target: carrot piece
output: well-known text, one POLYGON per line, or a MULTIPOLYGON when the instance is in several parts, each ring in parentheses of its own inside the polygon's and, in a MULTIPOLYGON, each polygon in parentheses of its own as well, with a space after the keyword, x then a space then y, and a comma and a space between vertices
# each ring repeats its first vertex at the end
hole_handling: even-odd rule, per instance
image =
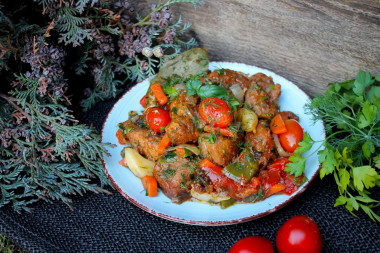
POLYGON ((234 135, 231 130, 230 130, 226 128, 219 128, 219 132, 224 136, 234 138, 234 135))
POLYGON ((170 138, 166 136, 164 136, 161 140, 157 151, 159 155, 163 154, 164 153, 166 148, 170 146, 171 142, 170 144, 170 138))
POLYGON ((272 120, 270 124, 270 128, 273 134, 280 134, 288 132, 284 121, 281 115, 282 114, 277 114, 272 120))
POLYGON ((116 131, 116 136, 120 145, 125 145, 126 143, 126 141, 123 135, 123 131, 120 129, 118 129, 117 133, 116 131))
POLYGON ((208 74, 208 77, 212 79, 212 78, 216 78, 219 77, 218 71, 216 70, 214 70, 214 71, 208 74))
POLYGON ((160 105, 164 105, 168 102, 168 98, 164 92, 163 91, 162 87, 159 83, 155 83, 151 85, 151 88, 155 97, 159 103, 160 105))
POLYGON ((223 168, 218 166, 206 158, 204 159, 200 162, 200 167, 202 168, 206 168, 210 169, 216 173, 219 174, 223 173, 222 172, 223 168))
POLYGON ((147 194, 149 197, 153 197, 157 196, 158 192, 157 180, 152 176, 144 176, 141 180, 144 188, 147 192, 147 194))
POLYGON ((203 131, 209 133, 213 130, 210 125, 206 125, 203 130, 205 130, 203 131))
POLYGON ((128 165, 125 158, 123 158, 123 159, 119 161, 119 164, 124 167, 128 167, 128 165))
POLYGON ((141 98, 140 103, 144 108, 146 108, 146 96, 145 95, 141 98))
POLYGON ((177 147, 176 152, 178 155, 179 156, 184 157, 185 155, 185 149, 183 148, 178 148, 177 147))
POLYGON ((226 137, 229 137, 234 138, 234 136, 233 132, 226 128, 219 128, 213 127, 212 129, 210 125, 206 125, 203 130, 208 133, 212 132, 219 131, 220 134, 226 137))
POLYGON ((215 166, 215 164, 211 162, 211 161, 206 158, 202 160, 200 164, 201 167, 211 167, 215 166))
POLYGON ((268 196, 272 195, 285 189, 286 187, 285 185, 281 184, 276 184, 272 186, 271 186, 270 190, 269 188, 268 196))

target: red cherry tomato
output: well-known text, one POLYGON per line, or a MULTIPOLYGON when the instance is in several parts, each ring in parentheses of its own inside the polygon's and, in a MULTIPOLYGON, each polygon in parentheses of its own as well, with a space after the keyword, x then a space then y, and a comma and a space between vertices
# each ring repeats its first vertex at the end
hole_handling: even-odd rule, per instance
POLYGON ((303 130, 299 123, 295 120, 291 119, 287 120, 285 120, 285 124, 287 129, 287 132, 278 135, 281 146, 283 147, 286 152, 293 153, 298 146, 299 142, 303 139, 303 130))
POLYGON ((284 171, 286 164, 290 162, 288 157, 284 158, 280 158, 276 159, 273 163, 267 166, 267 170, 274 171, 284 171))
POLYGON ((317 253, 321 252, 322 248, 322 238, 319 230, 317 225, 310 217, 302 215, 298 215, 293 217, 288 220, 282 225, 278 231, 276 238, 276 246, 279 253, 317 253))
POLYGON ((168 125, 171 120, 170 115, 168 111, 161 108, 156 107, 152 107, 147 110, 146 115, 146 121, 148 126, 154 131, 158 133, 160 133, 164 131, 164 127, 168 125))
POLYGON ((199 106, 199 111, 201 118, 209 124, 211 124, 216 127, 222 127, 220 128, 228 127, 230 123, 231 123, 233 119, 233 115, 232 111, 226 102, 218 98, 212 97, 211 98, 207 98, 202 101, 199 106))
POLYGON ((237 242, 233 245, 229 251, 229 253, 273 253, 274 249, 271 242, 266 238, 261 236, 250 236, 242 239, 237 242))

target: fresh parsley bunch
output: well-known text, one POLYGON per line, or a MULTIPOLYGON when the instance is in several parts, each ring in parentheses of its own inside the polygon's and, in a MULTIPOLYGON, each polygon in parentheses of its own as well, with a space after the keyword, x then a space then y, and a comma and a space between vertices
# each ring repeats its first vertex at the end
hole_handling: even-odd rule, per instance
MULTIPOLYGON (((351 214, 355 216, 354 211, 363 210, 372 220, 380 222, 380 216, 373 211, 374 207, 378 206, 380 202, 370 197, 371 191, 379 190, 380 182, 380 88, 380 75, 375 76, 360 70, 355 79, 337 83, 329 83, 329 89, 325 90, 323 95, 318 95, 305 106, 306 112, 312 115, 314 121, 323 120, 326 128, 327 138, 321 145, 325 146, 324 150, 319 150, 318 155, 319 161, 322 165, 319 176, 323 179, 326 175, 333 174, 340 194, 336 201, 334 206, 344 205, 351 214)), ((295 175, 302 174, 305 168, 305 158, 300 155, 309 150, 315 142, 306 133, 304 140, 300 142, 300 147, 296 149, 295 153, 290 159, 293 163, 288 164, 287 171, 295 175)))

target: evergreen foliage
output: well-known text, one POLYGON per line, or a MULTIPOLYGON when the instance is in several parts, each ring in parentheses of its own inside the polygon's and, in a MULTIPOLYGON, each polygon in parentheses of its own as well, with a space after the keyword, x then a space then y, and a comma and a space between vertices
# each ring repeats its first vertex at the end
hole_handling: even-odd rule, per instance
POLYGON ((99 101, 116 96, 126 84, 155 74, 158 67, 185 49, 197 46, 196 41, 192 38, 187 41, 179 38, 192 26, 188 23, 183 24, 182 17, 172 25, 173 16, 168 6, 178 3, 191 3, 195 8, 200 4, 199 0, 176 0, 160 1, 152 6, 151 12, 142 18, 136 13, 130 1, 79 0, 75 1, 49 0, 16 1, 2 5, 0 9, 0 95, 0 206, 11 205, 18 212, 31 210, 31 204, 39 200, 60 200, 69 205, 71 202, 70 195, 81 195, 87 191, 102 193, 108 192, 104 187, 110 184, 103 170, 101 158, 106 152, 105 146, 112 144, 100 143, 100 137, 93 128, 81 124, 75 119, 79 114, 76 105, 80 104, 83 110, 88 110, 99 101))

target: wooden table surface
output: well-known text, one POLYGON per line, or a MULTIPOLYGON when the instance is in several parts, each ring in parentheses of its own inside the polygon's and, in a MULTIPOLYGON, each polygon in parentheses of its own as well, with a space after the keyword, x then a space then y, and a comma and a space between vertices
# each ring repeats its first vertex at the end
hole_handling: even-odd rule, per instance
MULTIPOLYGON (((328 0, 322 1, 288 0, 205 0, 204 5, 196 10, 189 3, 172 6, 173 13, 182 15, 184 22, 192 22, 191 35, 198 40, 200 46, 208 49, 211 60, 240 62, 268 69, 284 77, 298 85, 311 95, 316 94, 330 82, 354 78, 360 69, 376 74, 380 74, 380 0, 363 1, 359 0, 328 0)), ((139 1, 138 12, 147 13, 149 4, 157 1, 154 0, 139 1)))

